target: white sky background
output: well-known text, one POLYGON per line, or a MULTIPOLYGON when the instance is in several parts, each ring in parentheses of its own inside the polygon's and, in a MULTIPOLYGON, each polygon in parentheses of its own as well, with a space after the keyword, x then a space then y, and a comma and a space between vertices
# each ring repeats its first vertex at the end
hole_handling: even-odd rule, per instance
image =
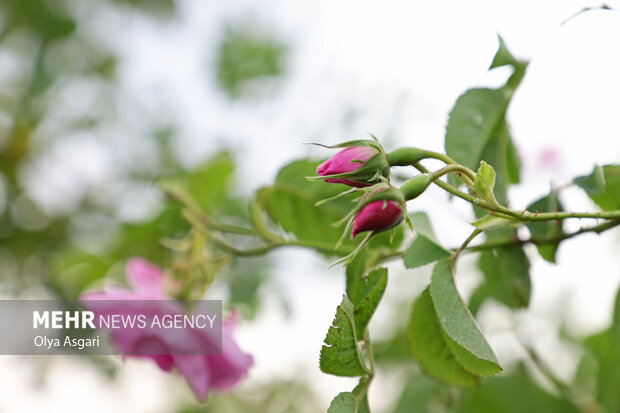
MULTIPOLYGON (((364 137, 368 131, 385 140, 387 149, 406 144, 441 150, 447 115, 457 97, 469 87, 501 84, 509 72, 503 69, 486 72, 497 47, 496 33, 501 34, 514 55, 531 60, 525 79, 513 99, 508 116, 523 163, 522 183, 511 191, 511 205, 520 209, 549 190, 550 183, 563 184, 576 175, 588 173, 594 165, 620 161, 620 11, 590 11, 561 26, 562 22, 585 6, 601 6, 599 1, 445 1, 437 2, 381 1, 207 1, 189 0, 181 2, 180 19, 172 24, 107 14, 98 28, 124 56, 121 72, 123 94, 144 113, 165 113, 181 125, 177 150, 189 164, 197 163, 224 145, 233 149, 239 159, 243 193, 272 181, 278 169, 293 158, 306 156, 327 157, 329 152, 301 144, 310 141, 329 143, 364 137), (287 76, 274 98, 265 101, 229 102, 206 74, 225 24, 241 19, 256 20, 292 46, 287 76), (551 150, 558 154, 555 163, 543 164, 542 153, 551 150), (343 124, 342 117, 353 107, 357 115, 350 124, 343 124)), ((341 269, 324 270, 328 265, 310 253, 289 250, 279 253, 276 275, 295 303, 293 318, 286 321, 275 308, 250 325, 240 326, 238 336, 243 348, 255 355, 256 364, 244 386, 273 377, 308 377, 327 405, 332 396, 353 387, 351 380, 324 375, 318 371, 318 352, 345 286, 341 269)), ((620 276, 618 230, 601 236, 585 235, 561 245, 556 266, 546 263, 528 248, 534 284, 532 306, 514 320, 524 336, 539 335, 536 346, 564 378, 571 376, 575 354, 558 344, 550 333, 554 324, 565 320, 573 332, 589 333, 606 326, 620 276)), ((21 370, 15 383, 20 390, 1 396, 1 411, 82 411, 76 397, 101 401, 89 404, 94 411, 148 411, 167 411, 170 405, 162 389, 173 381, 144 362, 131 361, 121 372, 124 378, 119 386, 104 386, 81 366, 59 358, 51 362, 50 370, 59 378, 72 369, 81 376, 79 384, 65 377, 66 386, 31 392, 28 371, 21 370), (126 391, 130 378, 139 377, 148 399, 140 395, 144 391, 126 391)), ((469 233, 470 209, 458 199, 449 204, 442 192, 434 189, 415 202, 415 208, 429 212, 439 238, 448 246, 458 245, 469 233)), ((406 272, 396 265, 372 331, 380 334, 393 311, 386 303, 391 299, 414 299, 428 276, 428 269, 406 272)), ((500 330, 510 321, 492 311, 482 311, 482 322, 502 362, 513 360, 516 344, 500 330)), ((563 205, 586 210, 595 208, 578 190, 567 190, 563 205)), ((378 376, 371 389, 371 406, 386 407, 382 391, 393 393, 378 376)), ((3 363, 0 378, 5 384, 19 369, 19 360, 10 365, 3 363)), ((464 293, 470 290, 476 278, 467 274, 460 279, 464 293)), ((459 264, 464 273, 475 264, 470 258, 459 264)), ((147 132, 139 124, 134 133, 147 132)), ((606 4, 620 8, 620 1, 606 4)))

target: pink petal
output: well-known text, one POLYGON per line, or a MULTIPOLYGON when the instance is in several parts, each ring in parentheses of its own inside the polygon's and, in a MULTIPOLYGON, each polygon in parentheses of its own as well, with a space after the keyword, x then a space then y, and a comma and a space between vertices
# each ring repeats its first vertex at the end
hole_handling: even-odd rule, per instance
POLYGON ((147 261, 141 258, 133 258, 126 264, 126 276, 127 280, 135 292, 144 294, 146 296, 152 296, 152 298, 164 298, 163 286, 164 276, 163 270, 147 261))
POLYGON ((173 359, 178 370, 185 378, 193 392, 199 401, 204 401, 206 398, 211 388, 211 377, 205 357, 209 356, 195 355, 175 355, 173 359))
POLYGON ((400 221, 402 213, 402 209, 396 202, 390 201, 376 201, 368 204, 356 215, 352 230, 352 237, 354 237, 358 234, 367 231, 379 231, 388 229, 393 227, 396 223, 400 221))
MULTIPOLYGON (((322 176, 345 173, 354 171, 358 169, 368 160, 378 153, 376 149, 364 146, 365 147, 352 147, 346 148, 337 153, 324 162, 319 165, 316 170, 317 174, 322 176)), ((347 183, 345 182, 339 181, 339 183, 347 183)), ((331 183, 335 181, 327 181, 331 183)))

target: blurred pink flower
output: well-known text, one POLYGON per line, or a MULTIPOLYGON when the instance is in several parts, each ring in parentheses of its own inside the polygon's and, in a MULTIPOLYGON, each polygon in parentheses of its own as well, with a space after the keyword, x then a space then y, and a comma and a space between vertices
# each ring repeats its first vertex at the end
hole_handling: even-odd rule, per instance
POLYGON ((559 169, 562 165, 562 156, 561 151, 556 148, 548 148, 550 147, 541 149, 538 153, 538 166, 540 169, 552 171, 559 169))
MULTIPOLYGON (((380 152, 377 149, 366 146, 359 147, 349 147, 340 151, 319 165, 316 170, 317 174, 321 176, 332 175, 352 172, 360 168, 364 163, 380 152)), ((342 183, 350 186, 359 187, 369 186, 366 184, 345 179, 328 178, 324 181, 332 183, 342 183)))
MULTIPOLYGON (((246 376, 248 369, 253 363, 252 356, 242 351, 232 337, 237 315, 233 313, 222 323, 221 354, 203 354, 214 350, 218 345, 201 329, 176 329, 172 332, 163 329, 153 330, 137 328, 112 329, 110 336, 112 343, 127 357, 144 357, 152 359, 162 370, 168 372, 175 368, 184 376, 197 398, 203 402, 212 389, 224 391, 229 389, 246 376)), ((132 289, 111 288, 101 291, 91 291, 83 293, 80 298, 83 306, 98 314, 120 314, 124 315, 143 314, 147 316, 185 313, 180 302, 170 298, 164 290, 164 271, 143 259, 135 258, 129 261, 126 267, 126 278, 132 289)))
POLYGON ((361 232, 370 231, 381 231, 389 229, 395 226, 403 220, 403 207, 398 202, 392 201, 386 201, 380 200, 369 203, 360 210, 355 217, 352 229, 352 238, 361 232))

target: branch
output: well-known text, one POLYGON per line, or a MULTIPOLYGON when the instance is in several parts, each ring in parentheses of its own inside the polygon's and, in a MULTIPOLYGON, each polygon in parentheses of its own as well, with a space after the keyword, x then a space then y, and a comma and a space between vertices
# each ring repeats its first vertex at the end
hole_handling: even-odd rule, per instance
MULTIPOLYGON (((531 222, 557 220, 562 220, 570 218, 580 218, 603 219, 615 220, 620 218, 620 210, 591 212, 572 212, 568 211, 562 212, 550 212, 544 213, 540 212, 531 212, 526 210, 520 211, 516 211, 500 205, 492 205, 481 199, 463 192, 446 182, 437 179, 433 182, 448 192, 488 211, 493 215, 507 217, 515 218, 520 221, 527 222, 531 222)), ((430 171, 419 163, 412 165, 422 173, 427 173, 430 171)))
POLYGON ((501 240, 488 242, 483 244, 466 248, 466 251, 473 252, 487 250, 489 249, 528 244, 533 244, 537 245, 561 242, 562 241, 582 234, 591 232, 599 234, 609 229, 620 226, 620 219, 618 219, 594 226, 583 228, 571 233, 564 233, 549 237, 533 237, 523 240, 516 237, 508 240, 501 240))

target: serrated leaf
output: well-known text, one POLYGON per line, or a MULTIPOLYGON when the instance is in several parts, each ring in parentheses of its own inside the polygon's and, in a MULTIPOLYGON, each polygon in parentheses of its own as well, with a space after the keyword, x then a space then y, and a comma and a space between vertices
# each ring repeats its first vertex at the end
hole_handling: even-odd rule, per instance
POLYGON ((408 329, 408 339, 410 351, 428 374, 444 382, 463 387, 476 387, 479 378, 465 370, 455 357, 446 341, 444 333, 436 313, 435 307, 432 300, 429 287, 427 288, 415 302, 413 306, 412 313, 408 329))
MULTIPOLYGON (((528 223, 527 226, 533 238, 548 238, 563 235, 563 220, 556 221, 541 221, 528 223)), ((531 212, 560 212, 565 210, 557 197, 557 193, 552 191, 550 194, 537 200, 528 206, 527 210, 531 212)), ((550 262, 555 263, 555 257, 560 241, 551 243, 537 244, 538 251, 543 258, 550 262)))
POLYGON ((320 353, 320 369, 325 373, 341 376, 360 376, 365 374, 366 370, 362 364, 357 343, 357 338, 355 330, 354 309, 353 303, 345 296, 343 296, 343 301, 338 307, 332 326, 329 329, 320 353))
POLYGON ((484 276, 484 288, 485 298, 490 296, 511 308, 523 308, 529 305, 531 290, 531 284, 529 271, 530 265, 529 261, 523 250, 522 246, 517 245, 512 247, 496 248, 482 252, 479 259, 479 266, 484 276))
POLYGON ((478 169, 474 183, 474 187, 477 194, 479 196, 488 202, 493 205, 497 205, 497 201, 493 192, 493 189, 495 185, 495 181, 496 175, 495 170, 489 164, 482 160, 478 169))
POLYGON ((387 268, 378 268, 373 270, 366 274, 364 270, 360 270, 359 266, 348 265, 347 270, 347 294, 354 306, 354 317, 357 337, 361 338, 384 293, 387 283, 387 268))
POLYGON ((333 399, 327 411, 329 413, 370 413, 367 398, 368 379, 363 377, 353 391, 349 392, 341 392, 333 399))
MULTIPOLYGON (((432 275, 430 287, 431 296, 436 310, 437 316, 443 329, 450 338, 474 356, 473 360, 481 361, 481 363, 490 362, 496 366, 496 372, 501 371, 495 355, 485 339, 471 313, 457 291, 452 274, 453 268, 451 259, 445 259, 436 263, 432 275)), ((467 366, 468 371, 474 371, 480 367, 474 364, 467 366)))
POLYGON ((583 189, 594 202, 602 209, 606 211, 620 209, 620 165, 606 165, 604 166, 597 166, 590 175, 575 178, 574 183, 583 189))
POLYGON ((501 370, 497 364, 493 362, 484 360, 480 360, 453 340, 443 331, 445 341, 458 362, 468 372, 478 376, 490 376, 499 373, 501 370))

